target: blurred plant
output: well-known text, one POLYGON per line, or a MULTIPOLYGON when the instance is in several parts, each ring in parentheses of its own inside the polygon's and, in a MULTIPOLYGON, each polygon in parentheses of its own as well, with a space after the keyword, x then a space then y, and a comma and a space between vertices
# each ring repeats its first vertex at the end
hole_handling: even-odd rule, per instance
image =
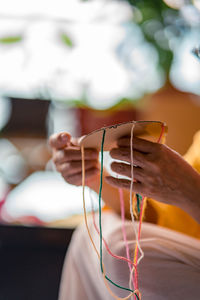
POLYGON ((12 44, 20 42, 24 39, 23 38, 22 36, 6 36, 8 37, 4 36, 6 37, 1 37, 0 40, 0 44, 12 44))
POLYGON ((136 21, 141 27, 146 40, 153 44, 156 48, 158 52, 159 56, 159 60, 160 64, 168 75, 173 57, 173 40, 176 38, 181 36, 189 27, 181 16, 179 10, 171 7, 167 6, 163 0, 156 0, 152 1, 146 0, 128 0, 128 2, 139 10, 141 14, 141 18, 137 22, 137 18, 134 22, 136 21))
POLYGON ((194 48, 192 51, 195 56, 200 59, 200 47, 198 48, 194 48))
POLYGON ((69 36, 64 33, 61 34, 61 39, 62 41, 67 47, 72 48, 74 46, 72 40, 69 36))
MULTIPOLYGON (((121 102, 132 102, 142 98, 146 94, 154 92, 163 86, 166 80, 170 80, 175 85, 174 77, 180 78, 186 69, 192 86, 194 77, 192 73, 196 66, 190 68, 190 74, 184 64, 189 61, 190 57, 186 59, 184 55, 188 54, 195 60, 190 51, 198 44, 200 32, 200 11, 199 0, 86 0, 77 0, 65 1, 62 5, 58 5, 53 0, 48 14, 32 0, 32 9, 28 6, 24 11, 30 12, 24 14, 24 23, 19 23, 16 31, 16 22, 11 18, 8 23, 4 24, 7 31, 1 30, 4 35, 0 34, 0 62, 1 66, 0 73, 1 80, 0 89, 6 92, 12 90, 16 93, 28 95, 28 97, 42 96, 47 99, 52 99, 86 105, 101 109, 112 107, 121 102), (174 66, 179 58, 180 62, 178 66, 180 74, 171 75, 174 66), (39 17, 29 18, 33 8, 40 13, 39 17), (22 47, 14 47, 23 40, 23 36, 27 37, 22 47), (182 42, 187 38, 188 49, 182 42), (10 44, 9 51, 3 46, 10 44)), ((179 87, 183 91, 189 78, 184 77, 179 87)), ((193 86, 188 91, 194 91, 193 86)), ((19 13, 15 15, 19 18, 19 13)), ((198 74, 198 68, 195 72, 198 74)))

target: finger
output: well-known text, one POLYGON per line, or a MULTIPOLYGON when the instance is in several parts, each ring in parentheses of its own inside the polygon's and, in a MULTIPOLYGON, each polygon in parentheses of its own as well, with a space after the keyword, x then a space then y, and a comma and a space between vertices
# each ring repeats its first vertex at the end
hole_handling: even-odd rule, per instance
MULTIPOLYGON (((63 176, 72 175, 78 173, 80 173, 82 170, 82 162, 80 161, 71 161, 69 162, 68 162, 61 164, 57 166, 57 171, 63 174, 63 176)), ((85 161, 85 170, 92 169, 90 168, 97 167, 98 163, 98 161, 96 160, 87 160, 89 161, 85 161)))
MULTIPOLYGON (((82 160, 81 149, 69 148, 68 149, 64 149, 56 152, 53 157, 53 160, 55 164, 61 164, 65 162, 74 161, 78 161, 82 160)), ((85 160, 93 160, 98 159, 98 151, 95 149, 90 148, 92 149, 87 148, 84 152, 84 156, 85 160)))
POLYGON ((64 132, 60 133, 56 134, 56 133, 51 136, 50 135, 49 142, 50 146, 54 149, 62 149, 68 145, 69 145, 71 137, 70 134, 66 133, 67 132, 64 132))
MULTIPOLYGON (((66 181, 71 184, 79 186, 82 185, 82 172, 79 173, 71 175, 65 177, 63 176, 66 181)), ((97 168, 92 168, 88 170, 85 173, 85 183, 87 183, 91 178, 99 173, 99 169, 97 168)))
MULTIPOLYGON (((127 189, 130 190, 131 185, 131 181, 126 179, 120 179, 109 176, 107 176, 106 178, 105 176, 105 181, 109 184, 117 188, 127 189)), ((143 186, 140 182, 134 182, 133 185, 133 192, 134 192, 138 193, 143 194, 144 187, 143 186)))
MULTIPOLYGON (((115 159, 120 160, 131 163, 130 150, 129 148, 124 148, 120 147, 122 148, 113 148, 110 152, 111 157, 115 159)), ((145 154, 134 150, 133 153, 133 161, 134 165, 136 165, 140 167, 142 167, 146 164, 144 164, 145 158, 145 154)))
MULTIPOLYGON (((126 176, 131 178, 131 166, 128 164, 126 164, 114 162, 111 165, 111 170, 121 175, 126 176)), ((135 180, 139 181, 143 180, 144 176, 144 170, 142 168, 138 167, 133 167, 133 171, 134 179, 137 179, 135 180)))
POLYGON ((80 148, 79 143, 80 138, 71 137, 71 141, 70 142, 72 143, 69 143, 73 146, 76 146, 80 148))
MULTIPOLYGON (((146 153, 151 153, 153 152, 155 148, 157 143, 152 142, 147 140, 136 137, 133 137, 133 148, 136 150, 146 153)), ((118 138, 117 145, 120 147, 130 147, 130 137, 123 137, 119 139, 118 138)))

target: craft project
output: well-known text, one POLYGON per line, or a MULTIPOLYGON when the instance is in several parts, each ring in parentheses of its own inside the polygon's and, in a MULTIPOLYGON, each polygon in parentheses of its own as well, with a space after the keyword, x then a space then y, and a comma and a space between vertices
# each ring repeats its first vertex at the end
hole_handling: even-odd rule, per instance
POLYGON ((158 121, 132 121, 127 123, 118 124, 102 128, 82 137, 79 142, 80 144, 82 155, 82 174, 83 196, 83 203, 85 222, 91 242, 100 262, 100 266, 104 281, 109 293, 117 300, 124 300, 129 299, 134 295, 134 300, 140 300, 141 296, 138 285, 138 276, 137 267, 144 255, 144 254, 140 246, 140 238, 142 221, 144 213, 145 198, 140 195, 136 194, 137 212, 139 215, 139 221, 138 232, 137 232, 133 210, 133 183, 134 179, 133 168, 133 150, 132 146, 134 143, 134 137, 138 137, 163 144, 167 132, 167 128, 166 124, 158 121), (117 139, 124 136, 130 136, 131 168, 131 176, 130 199, 130 212, 132 219, 133 226, 135 234, 136 244, 133 261, 131 261, 124 225, 124 208, 123 191, 119 188, 119 196, 121 205, 122 229, 126 250, 127 258, 119 257, 111 252, 102 234, 101 211, 101 196, 103 180, 103 153, 110 150, 116 146, 117 139), (84 191, 85 183, 85 169, 84 148, 95 148, 101 151, 101 171, 99 193, 99 228, 97 228, 94 218, 94 225, 100 238, 100 247, 99 252, 90 233, 87 221, 87 217, 85 205, 85 195, 84 191), (103 242, 109 254, 118 259, 125 260, 127 261, 130 271, 129 288, 121 286, 117 283, 113 282, 106 274, 106 269, 103 263, 102 256, 102 248, 103 242), (121 289, 129 291, 131 293, 126 297, 120 298, 114 294, 109 285, 108 282, 121 289), (141 256, 138 258, 139 251, 141 256))
POLYGON ((101 151, 102 136, 104 129, 106 132, 103 150, 105 151, 109 151, 116 146, 117 139, 124 136, 131 136, 131 130, 134 124, 134 136, 136 136, 148 140, 155 142, 159 142, 158 141, 163 127, 163 139, 165 138, 167 131, 167 127, 165 123, 158 121, 129 121, 131 122, 122 123, 109 126, 96 130, 87 135, 80 138, 79 143, 80 146, 84 146, 84 148, 95 148, 101 151))

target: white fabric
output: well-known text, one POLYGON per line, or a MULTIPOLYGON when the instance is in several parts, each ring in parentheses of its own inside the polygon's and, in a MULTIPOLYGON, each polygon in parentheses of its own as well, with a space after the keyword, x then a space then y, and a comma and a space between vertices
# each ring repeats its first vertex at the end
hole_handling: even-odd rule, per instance
MULTIPOLYGON (((142 300, 184 300, 188 299, 195 300, 200 300, 200 240, 148 223, 143 223, 142 227, 141 246, 145 255, 138 268, 139 272, 139 288, 142 295, 142 300)), ((109 294, 104 284, 97 256, 91 245, 85 226, 81 225, 75 232, 72 239, 63 268, 63 273, 61 282, 59 300, 109 300, 113 299, 109 294)), ((121 221, 119 217, 114 214, 108 213, 104 213, 102 217, 103 231, 103 235, 114 254, 126 256, 125 249, 121 229, 121 221)), ((129 268, 126 262, 119 261, 109 255, 104 247, 103 249, 103 259, 107 274, 111 279, 121 285, 128 287, 129 277, 129 268)), ((134 233, 131 222, 127 220, 126 225, 126 230, 132 258, 135 244, 134 237, 134 233)), ((90 220, 90 229, 98 249, 99 249, 99 237, 90 220)), ((129 292, 121 290, 110 285, 112 289, 119 297, 126 296, 129 292)))

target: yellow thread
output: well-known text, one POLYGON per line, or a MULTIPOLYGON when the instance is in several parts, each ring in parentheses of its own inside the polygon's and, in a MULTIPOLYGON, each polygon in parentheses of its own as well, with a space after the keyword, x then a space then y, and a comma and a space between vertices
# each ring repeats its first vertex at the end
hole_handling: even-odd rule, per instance
MULTIPOLYGON (((141 223, 143 221, 144 215, 146 204, 147 197, 144 197, 143 202, 143 207, 141 212, 142 214, 141 219, 141 223)), ((136 241, 136 245, 134 253, 134 264, 136 264, 136 256, 138 245, 136 241)))
POLYGON ((133 193, 133 200, 132 198, 133 203, 132 207, 133 209, 133 213, 135 218, 138 219, 138 215, 136 209, 136 195, 137 194, 133 193))
MULTIPOLYGON (((90 240, 97 255, 100 262, 100 255, 96 247, 92 237, 88 226, 86 209, 85 200, 85 166, 84 151, 84 147, 82 144, 81 148, 82 164, 82 178, 83 196, 83 201, 84 217, 85 223, 90 240)), ((127 296, 123 298, 121 298, 115 295, 112 291, 105 277, 105 272, 106 272, 104 264, 102 264, 103 266, 103 277, 105 285, 107 289, 111 296, 117 300, 127 300, 135 294, 135 292, 132 292, 127 296)), ((133 268, 134 270, 134 267, 133 268)))

